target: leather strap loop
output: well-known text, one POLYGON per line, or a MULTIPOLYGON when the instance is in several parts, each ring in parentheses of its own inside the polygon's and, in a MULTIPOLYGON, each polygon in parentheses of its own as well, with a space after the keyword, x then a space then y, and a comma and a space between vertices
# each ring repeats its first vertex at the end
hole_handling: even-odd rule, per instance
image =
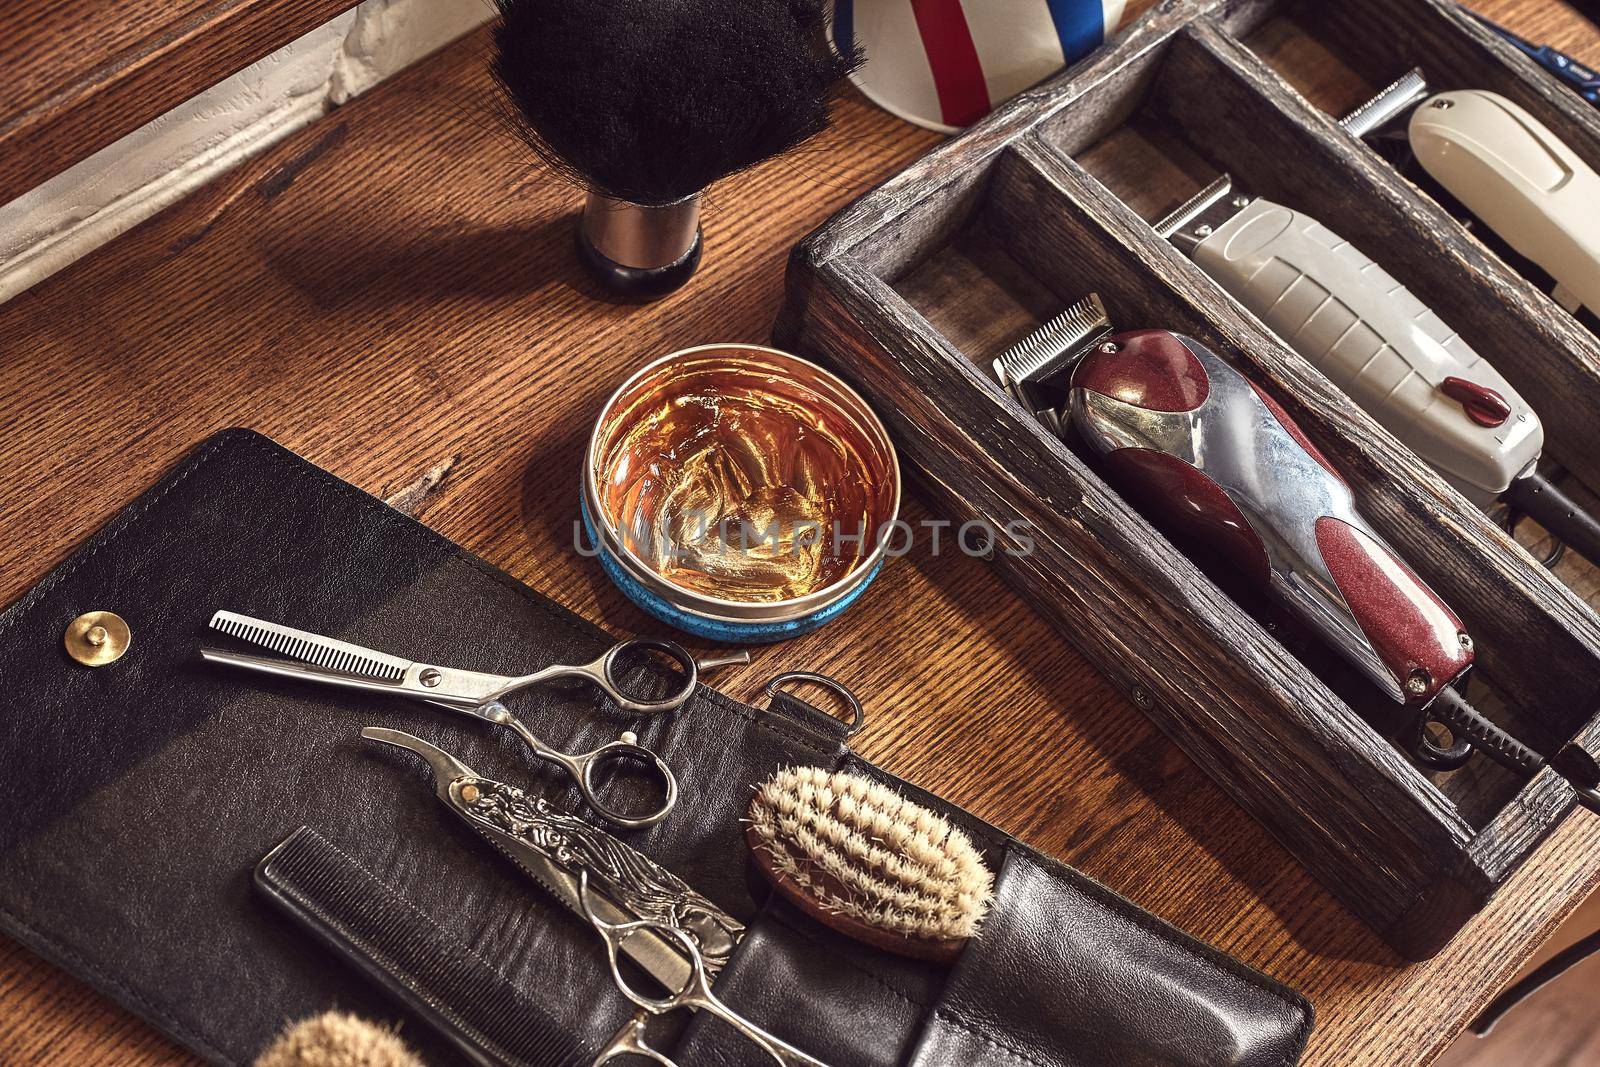
POLYGON ((863 706, 853 692, 835 679, 824 674, 807 671, 789 671, 778 674, 768 681, 763 690, 775 706, 781 699, 792 706, 796 706, 829 720, 831 733, 835 733, 842 739, 848 739, 858 733, 864 725, 865 715, 863 706), (844 723, 836 716, 829 714, 814 705, 780 689, 786 682, 802 682, 828 690, 840 699, 851 714, 850 722, 844 723))

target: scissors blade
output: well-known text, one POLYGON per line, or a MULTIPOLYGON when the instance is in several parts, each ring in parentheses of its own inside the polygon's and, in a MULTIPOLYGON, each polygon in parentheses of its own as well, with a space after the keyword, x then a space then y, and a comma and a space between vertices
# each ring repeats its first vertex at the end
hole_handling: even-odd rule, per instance
POLYGON ((421 757, 428 763, 433 773, 436 793, 441 801, 451 805, 450 784, 461 779, 478 777, 477 773, 453 755, 413 735, 393 729, 366 726, 361 732, 362 738, 403 749, 421 757))
POLYGON ((212 628, 286 656, 340 675, 362 677, 398 685, 413 662, 314 633, 224 610, 215 612, 210 623, 212 628))
MULTIPOLYGON (((482 823, 457 809, 476 831, 535 882, 540 885, 580 920, 588 922, 581 900, 580 880, 577 876, 519 838, 482 823)), ((617 948, 671 993, 682 989, 691 981, 693 966, 673 941, 648 929, 641 929, 622 940, 617 948)), ((620 925, 637 920, 640 916, 618 905, 600 891, 591 891, 589 901, 594 913, 607 922, 620 925)))
MULTIPOLYGON (((361 730, 364 738, 405 749, 423 758, 434 771, 437 797, 576 917, 587 922, 581 898, 579 874, 573 869, 553 859, 551 851, 567 848, 574 832, 587 840, 591 834, 603 840, 607 849, 622 849, 626 858, 660 871, 653 862, 612 837, 572 816, 545 817, 548 806, 529 800, 521 790, 477 775, 450 754, 410 734, 391 729, 370 727, 361 730)), ((621 941, 619 950, 670 991, 682 990, 693 975, 692 965, 673 940, 645 928, 621 941)), ((590 903, 601 918, 618 925, 643 917, 611 898, 618 893, 614 876, 591 869, 590 903)), ((742 935, 743 926, 727 918, 742 935)))

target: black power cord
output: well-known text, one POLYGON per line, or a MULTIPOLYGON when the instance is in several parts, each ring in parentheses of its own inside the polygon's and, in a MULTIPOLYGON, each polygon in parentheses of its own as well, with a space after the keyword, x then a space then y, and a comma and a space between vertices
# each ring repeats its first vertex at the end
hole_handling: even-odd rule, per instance
POLYGON ((1502 766, 1530 777, 1548 765, 1571 784, 1583 806, 1600 814, 1600 764, 1581 747, 1570 743, 1552 758, 1546 758, 1485 717, 1453 689, 1445 688, 1427 709, 1427 717, 1448 727, 1458 740, 1465 740, 1502 766))
POLYGON ((1533 473, 1513 481, 1503 498, 1514 510, 1534 518, 1559 542, 1570 546, 1592 562, 1600 566, 1600 523, 1564 492, 1538 473, 1533 473))

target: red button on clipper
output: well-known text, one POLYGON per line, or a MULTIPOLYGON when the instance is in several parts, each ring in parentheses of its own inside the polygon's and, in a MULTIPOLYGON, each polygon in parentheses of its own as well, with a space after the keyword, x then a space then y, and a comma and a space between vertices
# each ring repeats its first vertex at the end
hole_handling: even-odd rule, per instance
POLYGON ((1447 397, 1460 403, 1468 417, 1480 425, 1491 428, 1500 426, 1510 417, 1511 409, 1504 397, 1496 391, 1459 377, 1452 376, 1444 378, 1439 388, 1447 397))

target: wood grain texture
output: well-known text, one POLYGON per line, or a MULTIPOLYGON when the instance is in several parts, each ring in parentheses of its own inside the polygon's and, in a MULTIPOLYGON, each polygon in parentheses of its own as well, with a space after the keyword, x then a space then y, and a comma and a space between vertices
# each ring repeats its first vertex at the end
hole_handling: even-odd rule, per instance
MULTIPOLYGON (((643 310, 598 301, 568 253, 576 196, 543 178, 481 117, 481 36, 454 47, 349 105, 0 310, 0 395, 7 490, 0 499, 0 599, 12 600, 207 432, 229 424, 250 424, 368 490, 408 485, 449 456, 457 460, 419 512, 427 524, 618 633, 657 629, 571 549, 577 469, 593 412, 629 370, 670 349, 713 340, 764 341, 780 304, 788 248, 853 196, 921 155, 935 140, 852 98, 824 141, 718 189, 706 216, 707 261, 688 288, 643 310)), ((1320 1015, 1306 1062, 1321 1067, 1398 1067, 1435 1055, 1596 881, 1597 824, 1569 819, 1437 958, 1406 966, 978 559, 930 555, 924 540, 839 621, 798 641, 763 650, 724 686, 746 700, 776 671, 804 667, 830 672, 863 694, 869 713, 862 752, 1058 856, 1164 918, 1306 992, 1320 1015)), ((102 998, 16 946, 0 942, 0 1064, 185 1065, 197 1062, 102 998)), ((924 497, 910 497, 906 518, 932 518, 924 497)))
POLYGON ((84 4, 64 4, 43 0, 14 0, 0 6, 0 203, 7 202, 184 101, 353 6, 354 0, 93 0, 84 4))
MULTIPOLYGON (((1317 107, 1334 116, 1343 116, 1392 80, 1387 65, 1399 61, 1436 67, 1424 48, 1407 53, 1409 60, 1389 46, 1375 56, 1362 40, 1352 40, 1348 32, 1336 35, 1318 34, 1318 19, 1327 13, 1313 7, 1276 0, 1257 0, 1232 5, 1224 11, 1224 23, 1317 107)), ((1518 33, 1537 43, 1548 44, 1575 55, 1600 49, 1600 27, 1592 20, 1598 9, 1590 0, 1590 18, 1580 17, 1576 6, 1559 0, 1530 4, 1517 0, 1478 0, 1465 6, 1501 24, 1513 19, 1518 33)), ((1442 67, 1433 77, 1447 79, 1440 88, 1474 85, 1475 76, 1442 67)), ((1512 87, 1519 95, 1528 91, 1520 82, 1512 87)), ((1479 49, 1473 58, 1480 63, 1485 54, 1479 49)), ((1519 60, 1514 68, 1527 70, 1519 60)))
MULTIPOLYGON (((972 279, 959 272, 942 285, 948 248, 982 229, 1000 254, 1054 295, 1053 312, 1097 289, 1125 327, 1158 322, 1232 353, 1245 372, 1271 389, 1347 476, 1365 513, 1465 621, 1479 648, 1474 699, 1542 750, 1599 733, 1600 623, 1593 610, 1234 302, 1146 221, 1227 169, 1250 189, 1317 210, 1337 230, 1406 264, 1425 298, 1474 318, 1509 374, 1514 363, 1551 385, 1533 404, 1555 410, 1550 447, 1588 455, 1593 423, 1583 402, 1595 339, 1477 245, 1369 152, 1305 102, 1255 55, 1226 35, 1202 2, 1186 22, 1167 10, 1106 56, 1035 93, 1040 123, 1005 122, 1016 134, 999 155, 983 134, 947 144, 915 168, 933 180, 920 200, 900 186, 870 195, 807 243, 795 259, 795 303, 779 337, 836 365, 887 412, 906 456, 938 490, 940 506, 999 525, 1026 518, 1040 547, 1026 559, 1002 553, 997 565, 1198 762, 1354 910, 1408 956, 1435 952, 1571 806, 1570 792, 1548 771, 1527 784, 1495 767, 1426 779, 1395 750, 1406 720, 1334 661, 1309 674, 1318 652, 1300 645, 1290 656, 1067 452, 1001 398, 987 367, 999 348, 962 348, 997 323, 989 300, 956 296, 972 279), (912 308, 890 282, 932 298, 912 308), (957 331, 954 339, 931 326, 924 309, 957 331)), ((1426 0, 1412 0, 1421 20, 1437 13, 1426 0)))
MULTIPOLYGON (((1600 1062, 1600 1015, 1594 1011, 1595 990, 1600 982, 1600 955, 1579 964, 1553 984, 1544 988, 1507 1016, 1484 1038, 1465 1033, 1437 1062, 1438 1067, 1587 1067, 1600 1062)), ((1600 894, 1589 898, 1531 960, 1530 964, 1541 963, 1600 927, 1600 894)))

